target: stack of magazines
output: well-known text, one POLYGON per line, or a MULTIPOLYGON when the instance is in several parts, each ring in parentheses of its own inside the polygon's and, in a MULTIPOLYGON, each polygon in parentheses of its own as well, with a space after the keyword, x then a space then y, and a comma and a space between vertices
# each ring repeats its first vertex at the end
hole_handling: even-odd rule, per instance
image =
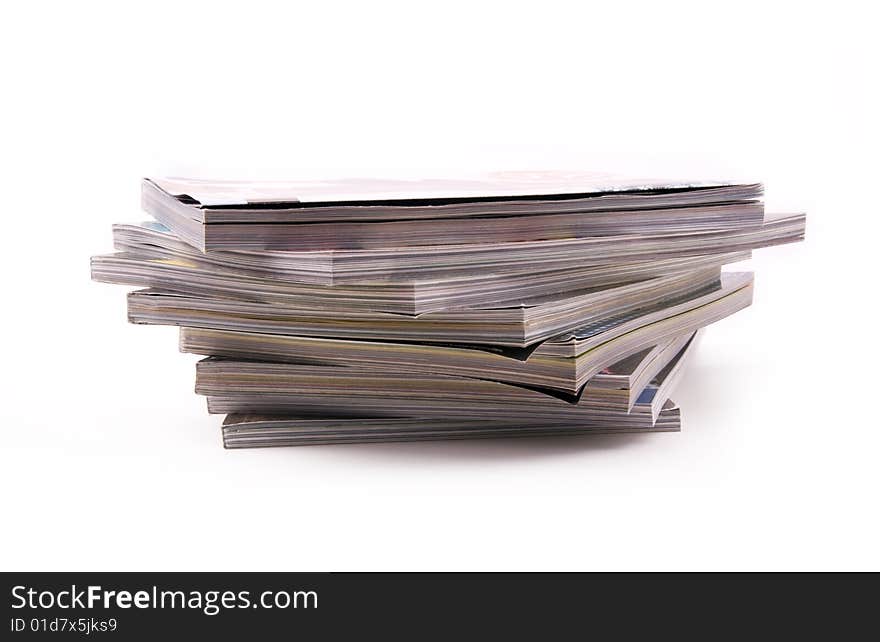
POLYGON ((670 396, 694 350, 699 329, 751 305, 753 274, 721 271, 723 266, 750 258, 752 250, 804 239, 804 214, 765 215, 760 184, 614 179, 585 173, 516 172, 454 180, 397 181, 364 179, 287 182, 224 182, 186 179, 147 179, 142 184, 142 202, 153 221, 113 226, 115 253, 91 258, 94 280, 143 288, 128 294, 128 318, 135 324, 180 325, 180 350, 205 356, 197 365, 196 392, 207 397, 208 412, 226 414, 222 429, 225 447, 242 447, 598 433, 679 431, 681 412, 670 396))

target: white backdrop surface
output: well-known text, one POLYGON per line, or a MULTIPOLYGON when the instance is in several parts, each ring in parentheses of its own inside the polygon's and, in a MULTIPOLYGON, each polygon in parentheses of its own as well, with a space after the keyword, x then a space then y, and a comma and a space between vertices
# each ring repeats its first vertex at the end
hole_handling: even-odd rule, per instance
POLYGON ((878 569, 878 422, 875 411, 876 307, 878 48, 867 3, 739 3, 720 9, 711 3, 388 3, 151 3, 136 10, 126 3, 58 3, 5 7, 0 40, 4 70, 0 154, 4 187, 3 436, 0 448, 0 568, 6 570, 298 570, 878 569), (145 175, 176 174, 269 178, 490 169, 571 168, 614 172, 754 178, 767 183, 769 208, 808 211, 807 242, 755 253, 755 306, 708 329, 675 398, 683 408, 682 433, 638 436, 223 451, 218 423, 192 391, 195 357, 178 353, 175 329, 126 325, 124 288, 89 282, 88 257, 111 249, 110 224, 139 220, 139 179, 145 175))

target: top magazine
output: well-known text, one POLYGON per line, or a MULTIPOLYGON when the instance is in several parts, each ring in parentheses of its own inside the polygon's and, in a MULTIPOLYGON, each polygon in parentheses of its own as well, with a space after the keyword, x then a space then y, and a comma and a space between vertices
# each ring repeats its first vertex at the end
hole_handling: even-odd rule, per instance
POLYGON ((144 179, 142 189, 143 208, 187 243, 201 250, 281 250, 304 251, 387 248, 478 243, 501 243, 630 234, 648 235, 715 230, 737 230, 761 224, 764 214, 761 185, 714 182, 676 182, 641 179, 620 180, 606 175, 564 172, 500 172, 472 178, 413 180, 357 179, 269 182, 215 181, 182 178, 144 179))

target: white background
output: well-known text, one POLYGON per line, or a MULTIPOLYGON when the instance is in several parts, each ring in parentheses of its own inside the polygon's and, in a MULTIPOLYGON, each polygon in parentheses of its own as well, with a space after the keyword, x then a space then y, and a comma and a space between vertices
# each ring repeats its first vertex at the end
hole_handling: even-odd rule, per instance
POLYGON ((32 3, 3 8, 0 23, 4 269, 0 567, 5 570, 672 569, 878 569, 878 427, 875 382, 878 102, 876 16, 867 15, 868 2, 804 3, 437 3, 183 3, 32 3), (808 242, 760 252, 751 263, 758 285, 754 307, 710 328, 675 399, 683 406, 683 433, 651 436, 223 451, 218 423, 192 391, 195 357, 178 354, 175 329, 126 325, 123 288, 89 282, 88 257, 111 250, 110 223, 139 220, 139 179, 150 174, 263 177, 439 170, 537 167, 748 178, 766 182, 769 207, 808 210, 808 242))

